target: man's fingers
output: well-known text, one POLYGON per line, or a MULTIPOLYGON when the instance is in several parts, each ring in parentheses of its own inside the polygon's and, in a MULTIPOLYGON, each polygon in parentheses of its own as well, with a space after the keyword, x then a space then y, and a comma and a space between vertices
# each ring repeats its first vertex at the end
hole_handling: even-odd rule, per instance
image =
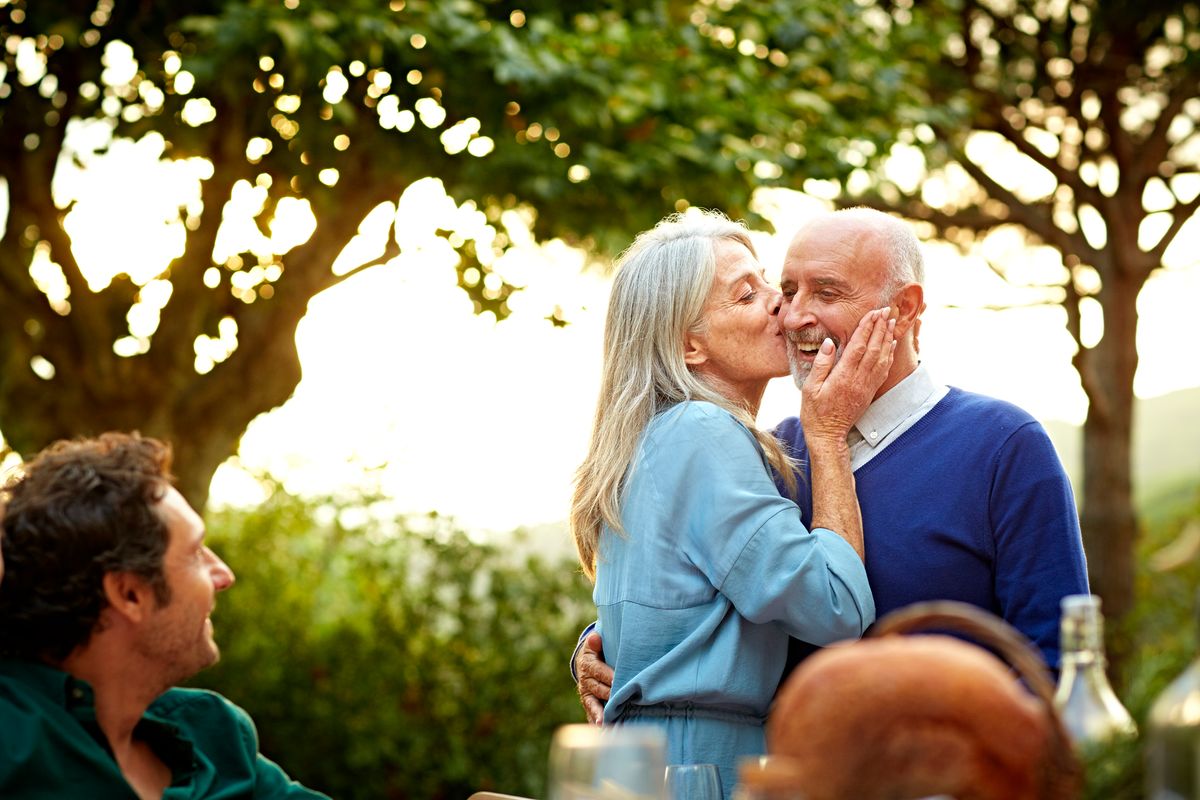
POLYGON ((613 670, 602 659, 602 640, 598 634, 592 633, 587 636, 576 658, 577 689, 589 723, 600 726, 603 722, 604 702, 609 699, 614 675, 613 670))
POLYGON ((594 651, 585 649, 577 661, 577 670, 580 686, 586 688, 593 685, 602 688, 589 690, 603 699, 607 699, 614 675, 613 669, 599 658, 594 651))
POLYGON ((584 649, 597 656, 602 653, 602 638, 598 633, 592 632, 585 638, 584 649))
POLYGON ((581 697, 582 703, 586 713, 587 719, 590 724, 599 726, 603 724, 603 714, 604 706, 594 697, 585 695, 581 697))
POLYGON ((594 725, 601 725, 603 721, 604 701, 609 697, 610 689, 604 684, 591 679, 582 678, 576 686, 578 691, 588 722, 594 725))
POLYGON ((607 701, 611 693, 611 685, 603 680, 594 677, 586 676, 581 676, 578 686, 581 696, 589 696, 594 697, 601 701, 607 701))

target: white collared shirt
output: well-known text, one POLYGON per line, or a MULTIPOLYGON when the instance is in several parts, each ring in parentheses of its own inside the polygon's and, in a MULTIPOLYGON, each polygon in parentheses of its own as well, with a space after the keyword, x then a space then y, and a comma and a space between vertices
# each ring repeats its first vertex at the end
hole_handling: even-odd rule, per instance
POLYGON ((847 439, 850 449, 852 470, 856 470, 867 463, 926 415, 949 392, 949 387, 935 382, 924 364, 920 363, 911 374, 871 404, 849 433, 847 439))

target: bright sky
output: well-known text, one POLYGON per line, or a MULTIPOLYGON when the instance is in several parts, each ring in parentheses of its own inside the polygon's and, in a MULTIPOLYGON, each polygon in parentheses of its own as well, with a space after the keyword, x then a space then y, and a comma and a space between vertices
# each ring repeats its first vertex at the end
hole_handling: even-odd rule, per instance
MULTIPOLYGON (((328 492, 352 484, 375 484, 405 510, 451 514, 473 530, 501 530, 562 520, 568 512, 572 475, 587 446, 598 381, 600 348, 608 278, 583 269, 584 255, 558 243, 520 249, 501 265, 508 280, 529 286, 512 299, 513 314, 501 324, 476 316, 455 283, 453 252, 430 232, 435 224, 468 225, 480 215, 457 210, 433 180, 415 186, 401 202, 403 255, 315 298, 297 336, 305 376, 289 403, 251 423, 237 463, 249 470, 269 470, 297 492, 328 492), (556 329, 544 318, 557 304, 572 324, 556 329)), ((1069 361, 1072 350, 1061 309, 1044 307, 985 312, 980 306, 1022 301, 1028 296, 1007 286, 982 263, 965 259, 951 246, 927 245, 927 311, 922 332, 922 355, 943 382, 1009 399, 1042 418, 1081 422, 1086 403, 1069 361)), ((196 177, 205 175, 205 164, 161 162, 161 140, 149 137, 137 143, 119 142, 83 174, 59 168, 64 187, 79 199, 67 222, 85 267, 99 276, 119 267, 146 281, 183 245, 175 209, 199 202, 196 177), (124 241, 141 243, 115 254, 99 248, 99 241, 113 241, 114 229, 124 241)), ((1200 385, 1200 359, 1185 356, 1194 337, 1194 304, 1200 293, 1196 230, 1190 230, 1140 296, 1140 365, 1135 388, 1140 397, 1200 385)), ((763 213, 773 220, 779 233, 757 238, 760 259, 776 276, 793 229, 825 205, 806 195, 776 191, 761 195, 763 213)), ((219 472, 212 491, 215 502, 252 502, 257 493, 247 474, 231 463, 219 472)), ((796 412, 798 392, 781 379, 769 388, 759 420, 768 425, 796 412)), ((166 293, 152 290, 134 318, 149 333, 166 293)), ((279 225, 278 237, 296 237, 312 221, 298 204, 291 225, 279 225)), ((213 339, 198 359, 220 358, 222 343, 213 339)), ((246 185, 238 201, 253 209, 255 191, 246 185)), ((136 334, 123 344, 133 353, 146 342, 136 334)), ((385 224, 393 218, 387 209, 372 222, 385 224)), ((51 286, 54 271, 41 265, 51 286)), ((1038 253, 1019 254, 1036 263, 1038 253)), ((91 132, 101 143, 106 131, 91 132)))

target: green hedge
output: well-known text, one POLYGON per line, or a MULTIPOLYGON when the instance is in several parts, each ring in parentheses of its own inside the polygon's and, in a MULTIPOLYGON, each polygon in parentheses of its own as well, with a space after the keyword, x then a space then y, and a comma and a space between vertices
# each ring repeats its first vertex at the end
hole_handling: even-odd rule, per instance
POLYGON ((388 514, 368 498, 303 502, 277 489, 258 508, 209 514, 209 541, 237 573, 237 585, 219 597, 214 622, 223 657, 219 665, 199 675, 196 684, 218 690, 248 710, 258 725, 263 752, 283 765, 293 777, 336 798, 464 798, 479 788, 536 796, 542 793, 549 736, 558 725, 583 719, 568 673, 568 657, 579 630, 594 616, 587 584, 574 562, 519 556, 471 539, 448 520, 436 516, 408 518, 388 514))

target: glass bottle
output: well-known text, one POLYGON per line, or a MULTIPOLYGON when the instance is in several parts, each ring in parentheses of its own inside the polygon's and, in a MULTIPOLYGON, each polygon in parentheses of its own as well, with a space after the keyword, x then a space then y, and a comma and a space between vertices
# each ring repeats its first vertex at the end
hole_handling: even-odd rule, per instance
POLYGON ((1105 671, 1106 663, 1103 639, 1103 619, 1100 609, 1100 598, 1094 595, 1070 595, 1063 598, 1060 633, 1061 675, 1053 701, 1068 734, 1078 747, 1086 747, 1106 742, 1117 736, 1136 735, 1136 726, 1132 718, 1113 692, 1105 671))
MULTIPOLYGON (((1200 657, 1197 657, 1154 701, 1147 720, 1146 749, 1146 800, 1200 800, 1200 657)), ((1200 594, 1196 603, 1197 622, 1200 623, 1200 594)), ((1198 643, 1200 643, 1200 625, 1198 625, 1198 643)))

